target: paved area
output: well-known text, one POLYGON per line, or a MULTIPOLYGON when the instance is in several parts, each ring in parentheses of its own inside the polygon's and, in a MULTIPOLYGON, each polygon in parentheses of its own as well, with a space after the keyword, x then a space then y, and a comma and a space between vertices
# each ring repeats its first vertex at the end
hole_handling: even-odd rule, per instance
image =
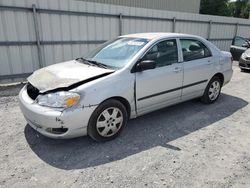
POLYGON ((195 100, 176 105, 144 116, 129 122, 122 135, 116 140, 105 143, 97 143, 86 137, 69 140, 53 140, 36 133, 26 123, 20 111, 16 94, 18 89, 0 89, 0 125, 1 129, 0 136, 0 187, 132 187, 250 187, 250 73, 240 72, 238 67, 234 65, 234 74, 232 82, 223 89, 223 93, 217 103, 212 105, 205 105, 195 100))

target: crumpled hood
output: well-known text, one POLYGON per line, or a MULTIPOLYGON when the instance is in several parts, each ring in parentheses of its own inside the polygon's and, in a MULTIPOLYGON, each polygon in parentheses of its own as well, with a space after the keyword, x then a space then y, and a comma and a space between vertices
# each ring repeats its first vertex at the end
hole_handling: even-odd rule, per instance
POLYGON ((41 93, 59 88, 69 87, 70 86, 79 82, 83 81, 99 76, 114 72, 114 70, 106 69, 93 66, 90 66, 79 62, 75 60, 74 60, 66 62, 60 63, 43 68, 36 71, 27 79, 29 83, 30 83, 40 91, 41 93))

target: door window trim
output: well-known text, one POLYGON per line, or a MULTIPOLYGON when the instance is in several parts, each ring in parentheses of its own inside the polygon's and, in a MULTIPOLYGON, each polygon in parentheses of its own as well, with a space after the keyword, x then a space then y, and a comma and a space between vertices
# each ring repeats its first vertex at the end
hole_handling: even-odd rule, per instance
MULTIPOLYGON (((136 65, 136 63, 137 65, 139 61, 143 59, 143 58, 146 54, 150 50, 157 44, 164 41, 172 40, 176 40, 177 48, 178 58, 178 62, 176 63, 181 63, 181 58, 180 54, 181 55, 179 50, 178 43, 178 38, 174 37, 170 37, 172 38, 168 38, 160 39, 156 41, 145 50, 143 54, 139 57, 131 70, 133 70, 136 65)), ((161 66, 163 67, 170 66, 168 65, 164 65, 166 66, 161 66)), ((160 67, 155 67, 158 68, 162 68, 160 67)))
POLYGON ((232 46, 241 47, 243 46, 236 46, 235 43, 235 39, 238 38, 239 38, 245 41, 246 42, 250 41, 246 38, 238 36, 236 36, 234 38, 233 37, 232 46))
POLYGON ((200 40, 196 38, 179 38, 179 43, 181 52, 182 58, 183 61, 181 62, 186 62, 195 61, 201 59, 205 59, 213 56, 213 54, 209 47, 203 42, 200 40), (205 57, 189 60, 184 60, 183 52, 182 51, 181 40, 190 40, 197 41, 201 43, 209 50, 210 54, 210 55, 205 57))
MULTIPOLYGON (((180 50, 179 39, 180 38, 174 37, 168 37, 170 38, 166 38, 160 39, 156 41, 151 45, 145 49, 145 50, 141 56, 137 59, 132 68, 130 71, 132 73, 137 73, 135 72, 134 72, 136 65, 139 63, 149 50, 157 44, 164 41, 169 40, 176 40, 178 55, 178 60, 177 64, 180 63, 182 63, 182 59, 181 54, 182 54, 180 50)), ((171 65, 165 65, 167 66, 157 67, 156 66, 156 70, 157 68, 161 68, 166 67, 171 65)))
POLYGON ((179 63, 179 53, 178 42, 176 38, 171 38, 173 39, 169 38, 164 40, 163 40, 156 43, 157 44, 151 45, 152 46, 148 49, 150 50, 147 50, 147 53, 144 54, 141 59, 142 59, 146 56, 149 51, 153 49, 154 47, 163 42, 171 41, 175 41, 176 46, 177 58, 177 62, 172 63, 163 65, 164 66, 157 66, 156 64, 156 68, 159 68, 169 66, 176 63, 179 63))

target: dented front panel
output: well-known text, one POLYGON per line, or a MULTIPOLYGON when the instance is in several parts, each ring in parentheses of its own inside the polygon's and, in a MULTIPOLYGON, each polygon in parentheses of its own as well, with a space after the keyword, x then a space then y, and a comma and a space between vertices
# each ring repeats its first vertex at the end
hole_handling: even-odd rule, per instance
POLYGON ((46 107, 41 106, 37 104, 28 96, 26 86, 20 91, 19 98, 20 107, 23 113, 25 118, 32 128, 33 128, 42 134, 51 138, 71 138, 79 136, 83 136, 87 134, 87 127, 89 119, 94 110, 95 110, 96 106, 88 107, 76 107, 68 108, 67 110, 63 109, 59 109, 46 107), (53 128, 68 128, 67 132, 60 134, 54 134, 48 131, 53 128))
POLYGON ((79 62, 75 60, 71 60, 73 61, 70 61, 53 65, 40 69, 34 72, 27 80, 42 93, 52 90, 60 88, 65 88, 77 83, 80 82, 103 75, 114 72, 114 70, 106 69, 101 68, 84 64, 79 62))

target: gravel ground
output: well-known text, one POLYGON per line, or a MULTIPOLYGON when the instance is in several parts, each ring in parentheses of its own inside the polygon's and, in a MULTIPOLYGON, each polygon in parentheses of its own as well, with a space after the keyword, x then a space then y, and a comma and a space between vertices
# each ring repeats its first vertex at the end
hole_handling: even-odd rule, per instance
POLYGON ((0 134, 0 187, 246 187, 250 187, 250 94, 250 73, 241 73, 238 67, 234 65, 234 75, 232 81, 223 89, 223 93, 217 103, 210 105, 204 105, 195 100, 180 104, 152 113, 131 121, 120 137, 113 141, 105 143, 97 143, 86 137, 68 140, 53 140, 36 133, 26 123, 20 111, 16 94, 18 89, 14 88, 0 89, 0 126, 2 130, 0 134))

